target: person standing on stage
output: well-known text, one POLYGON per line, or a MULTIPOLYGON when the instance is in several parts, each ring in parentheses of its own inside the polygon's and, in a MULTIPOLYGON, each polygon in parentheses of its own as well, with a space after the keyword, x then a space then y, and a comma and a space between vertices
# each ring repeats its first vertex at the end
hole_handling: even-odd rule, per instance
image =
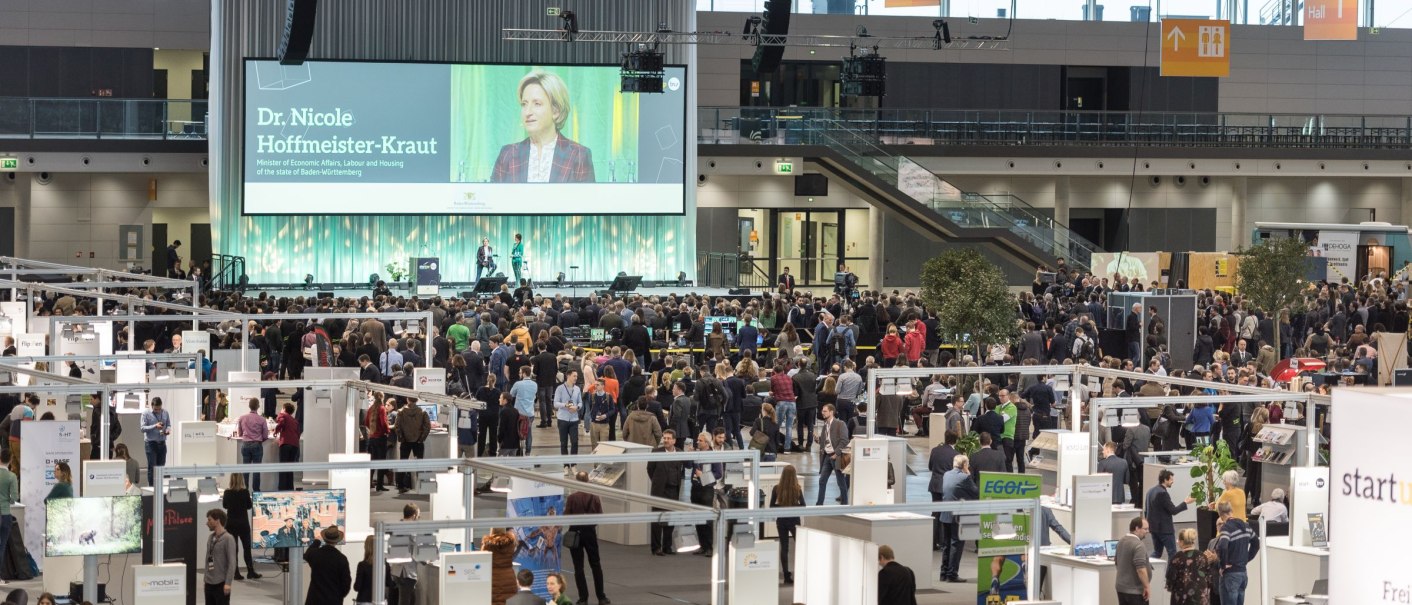
POLYGON ((494 255, 493 250, 489 243, 488 237, 483 237, 481 246, 478 248, 476 257, 477 267, 476 279, 478 282, 484 272, 492 276, 494 275, 497 267, 493 258, 494 255))
POLYGON ((524 250, 522 234, 516 233, 514 237, 515 242, 512 248, 511 255, 512 268, 514 275, 515 282, 520 284, 523 262, 524 250))

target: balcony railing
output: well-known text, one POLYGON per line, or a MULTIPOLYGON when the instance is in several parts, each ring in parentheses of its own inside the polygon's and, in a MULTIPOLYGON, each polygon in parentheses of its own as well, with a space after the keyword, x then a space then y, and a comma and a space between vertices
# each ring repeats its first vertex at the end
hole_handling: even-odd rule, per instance
POLYGON ((868 110, 804 108, 702 107, 699 112, 699 142, 705 144, 803 144, 809 139, 805 129, 817 119, 839 120, 850 129, 868 133, 888 145, 935 145, 1142 146, 1228 148, 1264 147, 1342 149, 1412 149, 1412 116, 1123 112, 887 109, 868 110))
POLYGON ((202 140, 206 138, 207 100, 195 100, 76 98, 36 98, 0 97, 0 139, 139 139, 143 140, 188 139, 202 140))

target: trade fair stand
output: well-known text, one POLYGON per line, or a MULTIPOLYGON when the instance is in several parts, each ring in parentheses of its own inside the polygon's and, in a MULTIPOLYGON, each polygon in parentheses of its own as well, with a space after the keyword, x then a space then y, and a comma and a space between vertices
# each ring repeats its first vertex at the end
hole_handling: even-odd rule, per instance
MULTIPOLYGON (((0 257, 0 275, 8 275, 11 282, 19 283, 19 277, 23 275, 39 276, 50 275, 77 276, 90 276, 95 278, 91 283, 99 283, 106 284, 95 287, 151 288, 191 290, 193 304, 199 303, 200 285, 197 280, 183 280, 98 268, 78 266, 12 257, 0 257)), ((15 289, 12 285, 11 300, 15 300, 15 289)))

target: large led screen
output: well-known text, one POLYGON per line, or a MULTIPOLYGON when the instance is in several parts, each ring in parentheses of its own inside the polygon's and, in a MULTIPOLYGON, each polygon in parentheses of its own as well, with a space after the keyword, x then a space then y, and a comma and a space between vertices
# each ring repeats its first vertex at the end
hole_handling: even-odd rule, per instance
POLYGON ((583 65, 576 66, 349 62, 307 62, 299 66, 282 66, 275 61, 246 60, 243 213, 255 215, 380 214, 556 215, 685 213, 685 68, 668 67, 662 94, 620 93, 619 66, 583 65))
POLYGON ((252 524, 254 543, 259 547, 286 547, 307 546, 313 539, 318 539, 323 529, 332 526, 346 527, 346 495, 343 489, 319 490, 256 492, 253 497, 252 524))
POLYGON ((137 553, 142 551, 142 500, 140 496, 118 496, 114 497, 58 498, 46 501, 46 517, 44 553, 46 557, 137 553))

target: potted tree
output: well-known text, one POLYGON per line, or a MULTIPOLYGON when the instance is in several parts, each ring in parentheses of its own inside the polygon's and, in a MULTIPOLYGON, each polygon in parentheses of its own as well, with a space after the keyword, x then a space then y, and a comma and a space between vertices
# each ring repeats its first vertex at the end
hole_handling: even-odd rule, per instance
POLYGON ((1198 444, 1189 454, 1197 463, 1191 470, 1191 477, 1198 480, 1193 483, 1189 496, 1201 505, 1197 510, 1198 545, 1204 547, 1216 534, 1216 525, 1218 517, 1213 505, 1224 490, 1224 486, 1219 477, 1227 471, 1238 469, 1239 464, 1232 456, 1227 442, 1223 439, 1218 439, 1212 444, 1198 444))

